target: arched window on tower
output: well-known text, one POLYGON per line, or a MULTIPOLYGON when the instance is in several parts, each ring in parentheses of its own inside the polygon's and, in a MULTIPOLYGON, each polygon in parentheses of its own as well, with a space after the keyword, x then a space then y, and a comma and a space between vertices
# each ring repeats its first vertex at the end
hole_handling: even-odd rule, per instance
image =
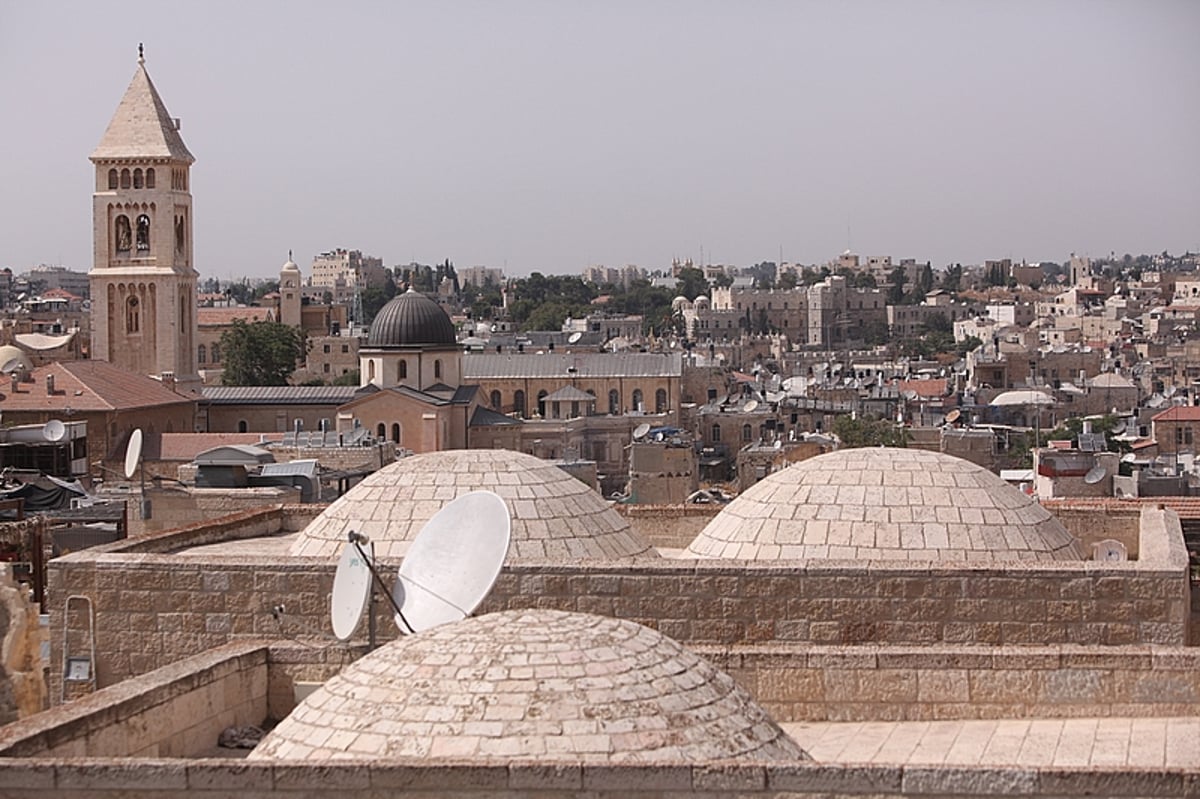
POLYGON ((155 172, 154 168, 147 168, 145 175, 145 184, 146 188, 151 189, 155 188, 155 172))
POLYGON ((126 301, 126 333, 131 334, 140 332, 140 304, 137 296, 130 296, 126 301))
POLYGON ((121 170, 120 177, 121 189, 129 189, 131 186, 131 175, 130 170, 126 168, 121 170))
POLYGON ((656 413, 663 413, 667 411, 667 391, 661 388, 656 391, 655 398, 655 405, 656 413))
POLYGON ((122 214, 116 217, 115 222, 116 253, 128 253, 132 248, 132 233, 129 219, 126 215, 122 214))
POLYGON ((142 253, 149 252, 150 248, 150 220, 147 214, 142 214, 137 217, 137 252, 142 253))
POLYGON ((501 404, 502 400, 501 396, 501 392, 497 390, 493 390, 491 393, 490 398, 492 408, 498 412, 501 412, 501 404))
POLYGON ((403 380, 407 379, 408 374, 408 370, 407 361, 401 360, 398 364, 398 380, 403 380))
POLYGON ((611 389, 608 393, 608 412, 613 415, 620 415, 620 397, 617 389, 611 389))
POLYGON ((518 390, 514 392, 514 410, 520 418, 526 418, 526 396, 524 390, 518 390))
POLYGON ((139 167, 133 170, 133 189, 140 189, 144 188, 144 183, 143 172, 139 167))
POLYGON ((434 379, 439 381, 442 377, 442 363, 440 359, 436 359, 434 362, 434 379))
POLYGON ((119 185, 118 180, 118 171, 114 168, 109 170, 108 175, 108 187, 111 191, 117 189, 119 185))
POLYGON ((197 358, 198 364, 202 365, 206 364, 207 352, 207 347, 203 344, 199 344, 198 349, 197 358))

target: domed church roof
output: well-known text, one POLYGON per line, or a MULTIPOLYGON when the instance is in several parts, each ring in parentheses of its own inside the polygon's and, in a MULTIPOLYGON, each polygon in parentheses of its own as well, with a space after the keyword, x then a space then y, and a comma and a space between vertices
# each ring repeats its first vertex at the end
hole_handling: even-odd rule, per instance
POLYGON ((410 287, 406 292, 393 298, 379 311, 370 328, 366 348, 380 348, 440 345, 454 345, 456 341, 455 329, 449 317, 437 303, 410 287))
POLYGON ((986 469, 965 460, 937 452, 900 448, 857 448, 840 450, 806 460, 767 476, 726 506, 701 532, 687 549, 694 556, 746 560, 812 559, 967 561, 1027 560, 1085 560, 1080 543, 1045 508, 986 469))
POLYGON ((635 763, 724 759, 808 761, 808 756, 729 675, 668 637, 631 621, 551 610, 515 610, 471 618, 387 643, 344 669, 299 704, 248 756, 256 760, 352 759, 366 761, 403 757, 442 759, 532 758, 593 763, 635 763))

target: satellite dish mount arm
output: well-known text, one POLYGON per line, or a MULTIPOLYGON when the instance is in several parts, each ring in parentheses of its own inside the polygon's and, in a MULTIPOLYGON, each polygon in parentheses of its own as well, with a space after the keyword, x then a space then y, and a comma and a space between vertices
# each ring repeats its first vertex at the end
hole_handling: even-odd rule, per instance
MULTIPOLYGON (((380 592, 386 596, 396 615, 408 629, 409 634, 415 632, 403 614, 401 609, 386 586, 374 563, 362 546, 368 539, 362 535, 350 530, 349 539, 365 562, 372 576, 373 581, 380 592)), ((377 647, 374 609, 376 592, 372 590, 371 594, 368 614, 369 636, 369 645, 372 650, 377 647)))

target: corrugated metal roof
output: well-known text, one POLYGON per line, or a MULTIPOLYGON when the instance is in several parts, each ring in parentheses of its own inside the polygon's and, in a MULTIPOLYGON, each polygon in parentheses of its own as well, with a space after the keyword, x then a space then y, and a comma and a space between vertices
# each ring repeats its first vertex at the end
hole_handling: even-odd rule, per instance
POLYGON ((463 378, 475 381, 486 379, 563 377, 569 375, 584 378, 609 377, 676 377, 682 375, 682 355, 678 353, 636 353, 514 354, 472 353, 463 356, 463 378))
POLYGON ((254 404, 282 405, 295 404, 318 404, 341 405, 355 398, 358 388, 347 386, 256 386, 252 387, 232 386, 212 386, 203 388, 203 402, 211 405, 254 404))

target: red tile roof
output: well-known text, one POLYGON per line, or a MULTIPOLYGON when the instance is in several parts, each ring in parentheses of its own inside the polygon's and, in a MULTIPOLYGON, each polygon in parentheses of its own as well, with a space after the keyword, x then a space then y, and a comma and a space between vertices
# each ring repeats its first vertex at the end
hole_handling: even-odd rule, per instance
POLYGON ((941 397, 947 394, 948 378, 933 378, 931 379, 919 379, 899 380, 897 390, 902 392, 911 390, 917 393, 919 397, 934 398, 941 397))
POLYGON ((194 402, 191 398, 174 392, 159 381, 144 375, 132 373, 104 361, 80 361, 51 363, 31 371, 32 382, 20 383, 17 392, 12 392, 10 383, 0 383, 0 394, 4 410, 65 412, 68 408, 74 411, 99 411, 136 409, 194 402), (53 375, 55 393, 48 396, 46 378, 53 375))
POLYGON ((1174 422, 1183 421, 1200 421, 1200 406, 1184 406, 1175 406, 1159 413, 1152 417, 1152 421, 1156 422, 1165 421, 1170 421, 1174 422))

